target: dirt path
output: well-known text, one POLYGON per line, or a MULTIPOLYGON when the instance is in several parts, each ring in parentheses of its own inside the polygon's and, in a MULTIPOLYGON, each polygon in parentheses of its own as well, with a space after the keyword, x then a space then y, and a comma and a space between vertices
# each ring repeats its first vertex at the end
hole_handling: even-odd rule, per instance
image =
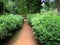
POLYGON ((38 45, 38 44, 35 39, 33 34, 32 29, 30 26, 30 24, 29 26, 27 21, 24 21, 23 27, 22 27, 21 31, 18 31, 16 35, 15 34, 14 38, 12 38, 8 44, 9 45, 38 45), (17 34, 17 38, 16 36, 17 34))

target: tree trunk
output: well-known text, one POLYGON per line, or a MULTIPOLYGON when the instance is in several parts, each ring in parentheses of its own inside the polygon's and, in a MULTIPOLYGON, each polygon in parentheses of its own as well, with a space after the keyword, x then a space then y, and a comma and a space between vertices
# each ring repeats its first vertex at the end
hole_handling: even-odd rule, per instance
POLYGON ((60 0, 55 0, 57 5, 57 10, 59 14, 60 12, 60 0))

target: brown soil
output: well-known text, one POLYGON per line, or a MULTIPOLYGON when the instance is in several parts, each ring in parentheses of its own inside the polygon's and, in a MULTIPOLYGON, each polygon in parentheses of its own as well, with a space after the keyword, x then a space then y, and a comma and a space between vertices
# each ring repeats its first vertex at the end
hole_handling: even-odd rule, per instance
POLYGON ((17 35, 16 33, 8 43, 8 45, 38 45, 38 44, 34 37, 32 29, 28 23, 29 22, 25 21, 24 22, 22 29, 17 32, 17 35))

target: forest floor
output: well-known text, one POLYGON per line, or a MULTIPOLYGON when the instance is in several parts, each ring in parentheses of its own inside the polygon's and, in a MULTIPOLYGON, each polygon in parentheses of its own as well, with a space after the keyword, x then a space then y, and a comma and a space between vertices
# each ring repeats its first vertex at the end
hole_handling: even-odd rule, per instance
POLYGON ((27 20, 25 20, 23 26, 21 27, 23 28, 19 30, 12 38, 8 43, 8 45, 38 45, 38 43, 34 37, 34 35, 31 27, 28 23, 27 20))

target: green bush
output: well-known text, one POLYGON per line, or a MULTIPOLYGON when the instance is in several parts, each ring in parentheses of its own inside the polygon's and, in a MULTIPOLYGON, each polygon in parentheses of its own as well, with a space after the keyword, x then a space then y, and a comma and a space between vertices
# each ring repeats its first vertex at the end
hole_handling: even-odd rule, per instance
POLYGON ((56 13, 50 12, 45 13, 40 15, 41 14, 34 15, 36 14, 28 16, 28 21, 31 25, 33 29, 33 33, 35 34, 35 38, 37 38, 42 44, 43 45, 60 45, 60 15, 59 17, 56 13))
POLYGON ((8 14, 6 15, 2 15, 0 18, 0 39, 4 39, 4 38, 12 35, 13 34, 12 31, 17 31, 14 29, 18 29, 18 27, 21 27, 23 22, 23 17, 22 17, 19 15, 8 14))

